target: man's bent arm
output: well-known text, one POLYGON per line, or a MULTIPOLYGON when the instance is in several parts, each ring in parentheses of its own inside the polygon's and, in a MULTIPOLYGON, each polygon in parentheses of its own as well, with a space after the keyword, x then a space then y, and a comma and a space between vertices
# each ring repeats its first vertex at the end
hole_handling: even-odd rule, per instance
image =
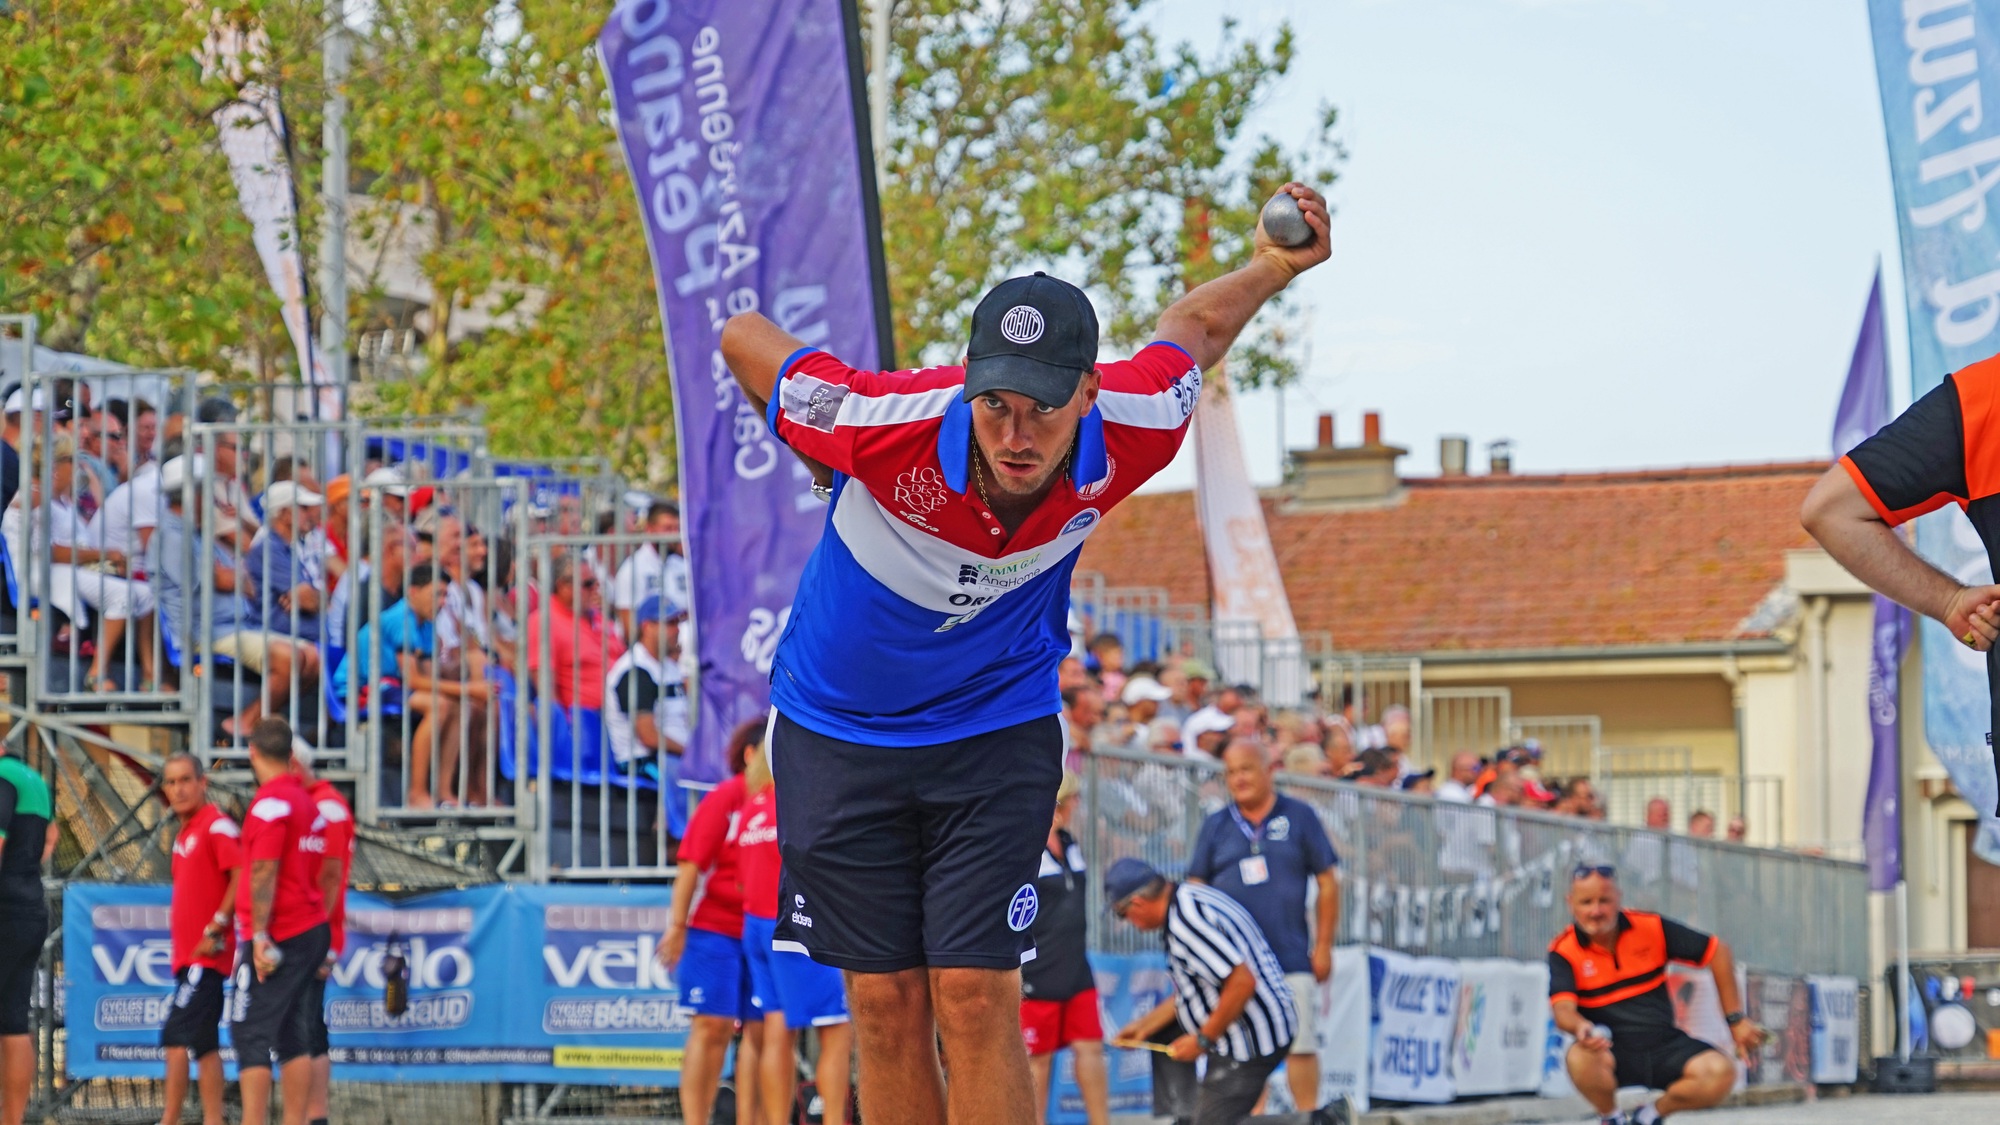
POLYGON ((1200 1030, 1201 1034, 1211 1041, 1220 1040, 1241 1015, 1255 991, 1256 979, 1247 965, 1238 964, 1223 982, 1217 1001, 1208 1019, 1200 1030))
POLYGON ((1552 1006, 1552 1019, 1558 1029, 1574 1037, 1581 1038, 1583 1032, 1593 1027, 1593 1021, 1583 1016, 1576 1002, 1569 999, 1555 1000, 1552 1006))
POLYGON ((1725 1015, 1742 1010, 1742 1001, 1737 984, 1732 952, 1729 946, 1718 938, 1715 944, 1715 950, 1709 966, 1715 982, 1722 1011, 1725 1015))
MULTIPOLYGON (((760 416, 766 414, 782 372, 780 368, 787 358, 809 346, 761 314, 752 312, 735 315, 725 322, 721 336, 721 349, 724 360, 745 397, 760 416)), ((793 451, 811 472, 815 483, 823 487, 831 485, 833 477, 832 469, 794 449, 793 451)))
POLYGON ((1240 333, 1263 304, 1283 290, 1297 274, 1324 261, 1331 255, 1325 200, 1316 192, 1296 183, 1285 185, 1297 199, 1314 236, 1312 243, 1289 249, 1270 240, 1259 223, 1252 260, 1244 267, 1200 285, 1176 301, 1162 315, 1154 338, 1182 347, 1204 372, 1225 358, 1240 333))
POLYGON ((1316 926, 1314 936, 1315 947, 1331 951, 1337 932, 1339 913, 1340 886, 1337 868, 1330 867, 1317 875, 1316 926))
POLYGON ((1821 477, 1806 499, 1800 516, 1806 529, 1833 558, 1867 586, 1916 611, 1945 623, 1961 638, 1969 627, 1979 629, 1990 643, 1996 633, 1991 624, 1969 619, 1977 606, 2000 599, 2000 587, 1967 587, 1917 555, 1874 509, 1843 465, 1836 464, 1821 477))

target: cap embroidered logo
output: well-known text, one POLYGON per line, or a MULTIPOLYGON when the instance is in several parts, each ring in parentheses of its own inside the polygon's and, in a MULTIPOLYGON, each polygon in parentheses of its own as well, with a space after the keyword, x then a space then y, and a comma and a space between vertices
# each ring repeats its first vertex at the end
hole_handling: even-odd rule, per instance
POLYGON ((1032 884, 1024 884, 1013 896, 1008 909, 1008 926, 1015 932, 1025 931, 1030 927, 1038 912, 1038 899, 1035 888, 1032 884))
POLYGON ((1017 305, 1010 309, 1001 319, 1001 332, 1006 339, 1014 343, 1024 345, 1033 343, 1041 339, 1045 329, 1043 316, 1036 308, 1026 305, 1017 305))

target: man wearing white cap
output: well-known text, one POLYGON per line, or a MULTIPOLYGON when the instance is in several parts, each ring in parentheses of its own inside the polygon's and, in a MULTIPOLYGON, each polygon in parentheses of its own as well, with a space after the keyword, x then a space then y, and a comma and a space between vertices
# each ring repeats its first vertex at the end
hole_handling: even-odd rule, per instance
POLYGON ((301 540, 314 529, 324 498, 291 480, 281 480, 267 487, 263 499, 267 530, 245 556, 266 630, 315 644, 321 640, 321 609, 324 596, 317 577, 308 567, 300 549, 301 540))
POLYGON ((158 596, 162 628, 169 630, 189 657, 227 656, 263 678, 263 692, 222 728, 233 739, 244 737, 261 714, 281 714, 297 679, 300 693, 316 691, 320 672, 317 648, 267 631, 251 595, 254 591, 250 576, 226 539, 217 538, 210 544, 213 589, 205 635, 192 612, 201 602, 201 577, 194 568, 197 528, 189 526, 188 511, 204 512, 207 474, 202 458, 172 457, 161 469, 161 488, 167 507, 146 550, 144 568, 158 596), (195 497, 191 508, 187 502, 190 489, 195 497))
POLYGON ((376 502, 382 509, 384 522, 407 522, 407 503, 411 490, 406 477, 401 471, 393 467, 383 466, 370 471, 363 479, 363 488, 375 491, 378 498, 376 502))
MULTIPOLYGON (((0 509, 10 505, 18 490, 21 478, 21 461, 19 453, 21 438, 22 417, 25 401, 23 390, 17 384, 7 395, 4 404, 4 426, 0 428, 0 509)), ((45 397, 39 391, 35 397, 37 410, 45 408, 45 397)))

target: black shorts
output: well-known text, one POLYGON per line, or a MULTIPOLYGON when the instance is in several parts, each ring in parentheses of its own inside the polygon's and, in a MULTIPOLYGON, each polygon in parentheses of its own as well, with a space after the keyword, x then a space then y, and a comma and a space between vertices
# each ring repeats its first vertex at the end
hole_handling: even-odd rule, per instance
POLYGON ((262 980, 257 979, 252 962, 253 942, 239 942, 231 1039, 236 1051, 239 1068, 271 1067, 274 1054, 278 1065, 308 1055, 310 1035, 307 995, 330 946, 330 928, 323 923, 276 944, 284 957, 275 971, 262 980))
POLYGON ((1664 1090, 1682 1078, 1687 1062, 1705 1052, 1719 1049, 1676 1028, 1662 1037, 1632 1045, 1615 1039, 1612 1048, 1616 1078, 1619 1088, 1636 1087, 1664 1090))
POLYGON ((32 903, 0 902, 0 1036, 17 1036, 30 1034, 30 1010, 36 974, 49 925, 46 905, 38 901, 32 903))
POLYGON ((224 1012, 223 972, 197 965, 184 967, 176 973, 173 997, 160 1038, 162 1047, 187 1048, 197 1060, 215 1051, 220 1046, 220 1026, 224 1012))
POLYGON ((856 972, 893 972, 922 966, 1014 969, 1034 955, 1029 928, 1037 908, 1034 885, 1060 782, 1062 745, 1059 723, 1054 715, 953 742, 919 747, 873 747, 842 741, 809 730, 779 714, 771 731, 770 758, 776 780, 783 870, 776 940, 796 943, 821 963, 856 972))
POLYGON ((314 1058, 326 1057, 330 1051, 328 1026, 326 1020, 326 979, 315 974, 308 986, 304 1003, 308 1020, 307 1039, 307 1056, 314 1058))

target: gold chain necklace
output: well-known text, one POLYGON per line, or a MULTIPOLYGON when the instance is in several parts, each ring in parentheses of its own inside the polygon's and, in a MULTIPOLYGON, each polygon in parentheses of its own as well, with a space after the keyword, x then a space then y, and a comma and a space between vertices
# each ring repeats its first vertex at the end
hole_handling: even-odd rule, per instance
MULTIPOLYGON (((994 506, 987 494, 980 465, 983 458, 975 446, 971 454, 972 470, 976 491, 983 502, 990 511, 994 506)), ((1062 469, 1063 474, 1068 474, 1074 453, 1074 442, 1066 454, 1062 469)))

